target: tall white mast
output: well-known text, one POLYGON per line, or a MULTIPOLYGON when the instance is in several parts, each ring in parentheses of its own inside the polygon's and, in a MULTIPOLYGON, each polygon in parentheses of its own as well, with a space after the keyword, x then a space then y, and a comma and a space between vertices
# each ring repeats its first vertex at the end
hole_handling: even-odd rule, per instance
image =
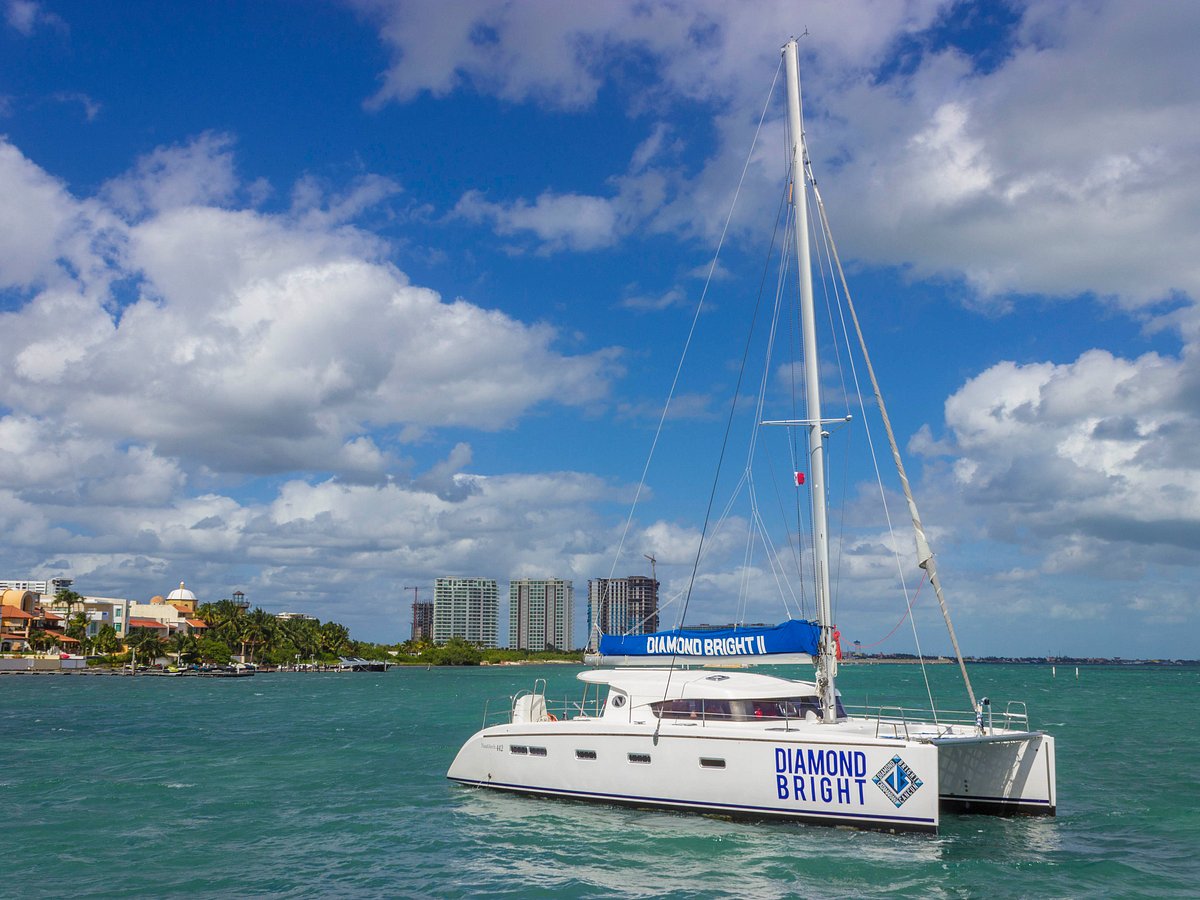
POLYGON ((797 43, 793 37, 783 48, 788 93, 787 110, 792 182, 791 201, 794 213, 797 269, 800 281, 801 318, 807 411, 806 427, 809 465, 814 552, 814 566, 817 620, 820 627, 820 641, 817 671, 817 682, 822 701, 824 723, 833 723, 837 718, 835 680, 837 666, 830 598, 828 533, 825 486, 825 433, 822 417, 808 225, 807 197, 805 179, 806 172, 797 43))

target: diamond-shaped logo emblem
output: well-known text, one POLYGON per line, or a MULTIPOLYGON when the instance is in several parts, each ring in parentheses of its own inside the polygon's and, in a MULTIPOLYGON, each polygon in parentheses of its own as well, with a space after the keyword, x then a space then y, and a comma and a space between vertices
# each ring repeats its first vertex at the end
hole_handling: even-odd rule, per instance
POLYGON ((888 798, 898 808, 922 786, 923 782, 903 760, 897 755, 887 762, 874 777, 873 781, 888 798))

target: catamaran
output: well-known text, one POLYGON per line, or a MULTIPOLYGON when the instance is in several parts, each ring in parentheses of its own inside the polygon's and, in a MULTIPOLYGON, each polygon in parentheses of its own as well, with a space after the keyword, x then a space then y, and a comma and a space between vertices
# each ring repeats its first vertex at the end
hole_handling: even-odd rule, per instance
POLYGON ((504 704, 501 723, 485 725, 463 744, 446 776, 460 784, 545 796, 761 819, 774 819, 895 831, 937 832, 942 811, 1020 815, 1056 814, 1055 738, 1031 727, 1024 705, 1015 701, 997 713, 986 698, 976 699, 949 616, 935 565, 868 357, 867 367, 916 534, 918 562, 938 598, 967 692, 970 709, 958 715, 935 711, 922 719, 899 707, 847 712, 836 686, 840 648, 831 610, 829 548, 825 482, 827 427, 845 419, 823 419, 810 256, 808 192, 812 192, 819 221, 828 226, 804 142, 797 44, 793 38, 782 49, 787 86, 790 197, 802 328, 806 418, 758 423, 785 426, 805 432, 809 462, 815 621, 794 619, 772 628, 735 626, 722 631, 677 629, 668 632, 601 636, 596 661, 614 665, 580 672, 582 699, 557 705, 547 700, 544 680, 504 704), (796 680, 732 667, 797 661, 816 664, 813 681, 796 680))

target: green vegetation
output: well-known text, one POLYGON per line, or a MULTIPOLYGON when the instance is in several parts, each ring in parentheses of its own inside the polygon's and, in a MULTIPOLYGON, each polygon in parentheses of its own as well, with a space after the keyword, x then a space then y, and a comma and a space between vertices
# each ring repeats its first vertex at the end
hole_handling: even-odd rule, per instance
POLYGON ((191 652, 199 662, 227 663, 234 653, 249 662, 273 665, 290 665, 300 662, 335 662, 339 656, 353 655, 355 642, 351 641, 347 627, 335 622, 322 622, 312 619, 279 619, 259 608, 249 611, 229 600, 199 605, 196 615, 210 626, 203 637, 192 647, 184 648, 181 652, 191 652))
MULTIPOLYGON (((456 637, 442 645, 435 645, 427 641, 407 641, 389 648, 370 645, 375 651, 376 658, 380 658, 379 651, 386 652, 393 662, 403 665, 448 665, 453 666, 529 662, 582 662, 582 653, 551 650, 537 651, 481 648, 461 638, 456 637)), ((366 652, 357 655, 368 656, 366 652)))

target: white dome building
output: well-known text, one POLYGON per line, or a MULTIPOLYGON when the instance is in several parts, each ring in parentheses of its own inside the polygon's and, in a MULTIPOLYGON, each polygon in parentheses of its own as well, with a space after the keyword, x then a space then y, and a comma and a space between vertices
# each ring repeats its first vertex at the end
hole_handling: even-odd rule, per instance
POLYGON ((178 589, 171 591, 166 600, 167 603, 182 602, 190 602, 194 607, 198 601, 196 595, 185 587, 185 583, 181 581, 178 589))

